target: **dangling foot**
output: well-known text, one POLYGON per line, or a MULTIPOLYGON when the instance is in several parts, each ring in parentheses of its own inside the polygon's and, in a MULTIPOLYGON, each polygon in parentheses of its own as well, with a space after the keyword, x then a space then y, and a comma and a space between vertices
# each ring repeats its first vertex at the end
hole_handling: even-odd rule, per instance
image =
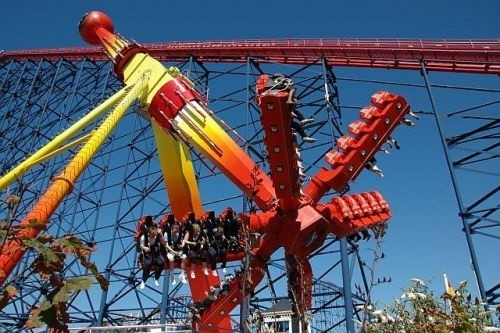
POLYGON ((196 276, 194 271, 191 271, 190 275, 191 279, 194 279, 196 276))
POLYGON ((218 275, 217 270, 212 270, 212 274, 213 276, 217 276, 218 275))
POLYGON ((142 289, 146 288, 145 287, 145 282, 143 281, 142 280, 139 288, 142 289))
POLYGON ((177 282, 176 281, 175 276, 172 272, 170 275, 170 282, 172 286, 175 286, 177 282))
POLYGON ((371 172, 372 171, 380 177, 383 178, 384 176, 384 175, 381 169, 379 168, 375 165, 371 168, 371 172))
POLYGON ((159 287, 159 281, 156 279, 154 279, 154 282, 155 286, 159 287))
POLYGON ((308 143, 312 143, 316 142, 316 139, 311 137, 305 136, 307 137, 302 138, 303 141, 308 143))
POLYGON ((185 284, 189 281, 187 281, 187 277, 185 273, 186 272, 181 272, 179 275, 179 281, 180 279, 181 283, 185 284))
POLYGON ((222 267, 222 271, 225 275, 227 272, 227 270, 225 266, 223 269, 222 267))
POLYGON ((204 275, 207 275, 208 277, 209 273, 207 268, 205 268, 203 269, 204 275))

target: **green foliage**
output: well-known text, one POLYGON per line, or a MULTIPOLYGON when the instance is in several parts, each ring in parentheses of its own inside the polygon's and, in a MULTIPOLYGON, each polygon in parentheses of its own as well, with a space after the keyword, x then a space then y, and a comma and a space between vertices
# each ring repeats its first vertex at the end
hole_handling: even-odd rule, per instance
POLYGON ((53 304, 54 303, 68 302, 72 295, 80 291, 89 289, 92 285, 92 279, 88 276, 83 276, 81 277, 77 277, 66 280, 63 285, 59 290, 54 296, 52 300, 53 304))
POLYGON ((38 273, 42 279, 48 280, 50 285, 50 291, 40 305, 32 310, 31 314, 32 320, 29 320, 26 324, 28 328, 36 328, 41 323, 45 323, 48 327, 60 330, 66 330, 66 324, 69 320, 66 303, 70 300, 72 296, 81 291, 89 289, 92 285, 92 276, 87 276, 77 277, 69 279, 65 279, 63 275, 65 257, 69 254, 73 255, 79 259, 84 267, 89 268, 104 289, 108 286, 107 282, 104 278, 98 271, 95 265, 87 261, 88 254, 95 249, 84 244, 76 237, 72 235, 67 235, 61 238, 53 239, 49 237, 42 237, 42 242, 37 239, 30 239, 26 240, 26 245, 36 250, 40 254, 33 262, 31 266, 34 272, 38 273))
POLYGON ((73 295, 81 291, 89 289, 92 285, 92 280, 90 276, 83 276, 69 279, 63 281, 59 281, 60 285, 53 290, 44 300, 31 310, 31 315, 26 324, 26 328, 35 328, 40 327, 44 324, 51 328, 64 331, 68 328, 66 324, 69 320, 69 316, 67 313, 67 303, 73 295))
POLYGON ((42 242, 37 239, 25 239, 24 242, 25 247, 33 249, 39 253, 40 262, 43 262, 44 264, 52 266, 54 264, 60 261, 61 257, 57 255, 51 247, 48 247, 42 242))
POLYGON ((364 307, 365 317, 361 325, 361 332, 372 333, 383 333, 396 332, 415 333, 426 332, 447 333, 451 332, 460 333, 478 333, 487 331, 490 322, 489 313, 485 311, 484 306, 477 298, 473 298, 468 291, 466 282, 459 283, 455 289, 450 288, 443 294, 437 297, 432 293, 427 284, 418 279, 412 279, 413 285, 405 289, 400 299, 395 300, 393 305, 383 309, 374 309, 370 306, 364 307))
POLYGON ((95 248, 84 244, 82 242, 80 239, 72 235, 66 235, 66 236, 57 240, 58 245, 59 243, 66 253, 71 253, 80 260, 80 263, 93 274, 103 290, 108 290, 109 283, 99 272, 96 265, 92 263, 87 260, 89 253, 95 251, 95 248))
MULTIPOLYGON (((39 254, 31 264, 32 271, 40 276, 42 280, 47 281, 46 297, 36 306, 32 308, 30 317, 25 324, 28 329, 36 328, 45 325, 53 332, 67 332, 67 324, 70 318, 67 312, 67 303, 73 296, 81 291, 89 289, 92 285, 92 276, 98 281, 102 289, 107 289, 109 283, 99 272, 95 264, 88 261, 88 255, 96 249, 83 242, 78 238, 72 235, 66 235, 60 238, 56 238, 49 234, 40 234, 35 238, 29 238, 29 230, 34 229, 38 231, 44 230, 46 224, 36 220, 31 220, 27 223, 12 227, 13 216, 20 199, 16 197, 10 197, 5 201, 0 203, 7 204, 9 211, 9 222, 0 221, 0 237, 6 240, 16 242, 22 251, 32 250, 39 254), (84 267, 90 271, 93 275, 76 277, 69 279, 64 278, 64 264, 68 254, 76 257, 84 267)), ((0 309, 6 306, 17 294, 16 288, 9 286, 0 289, 0 309)), ((5 272, 0 270, 0 275, 5 276, 5 272)))

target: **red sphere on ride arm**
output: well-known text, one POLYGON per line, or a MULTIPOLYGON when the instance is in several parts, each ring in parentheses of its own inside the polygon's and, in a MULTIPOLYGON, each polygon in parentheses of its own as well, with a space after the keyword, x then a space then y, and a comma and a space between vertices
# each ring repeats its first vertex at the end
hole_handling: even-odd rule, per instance
POLYGON ((99 45, 100 41, 96 33, 97 29, 102 27, 112 33, 114 32, 114 29, 112 21, 107 15, 102 12, 98 11, 92 11, 85 14, 80 21, 79 26, 79 31, 82 38, 88 43, 92 45, 99 45))

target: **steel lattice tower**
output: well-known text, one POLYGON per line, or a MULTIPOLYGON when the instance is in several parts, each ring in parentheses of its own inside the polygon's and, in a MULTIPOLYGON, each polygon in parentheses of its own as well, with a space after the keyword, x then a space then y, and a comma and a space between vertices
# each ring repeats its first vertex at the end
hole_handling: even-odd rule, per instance
MULTIPOLYGON (((406 91, 425 98, 424 102, 412 101, 412 107, 424 117, 436 118, 459 207, 459 212, 481 294, 490 304, 498 304, 498 281, 480 274, 480 253, 474 243, 480 241, 498 241, 498 170, 494 167, 498 157, 498 78, 481 74, 499 74, 499 41, 489 56, 460 44, 463 53, 455 52, 420 42, 422 53, 397 53, 400 40, 387 51, 388 44, 376 54, 368 41, 357 41, 357 48, 317 52, 318 45, 308 41, 288 41, 288 48, 275 41, 253 42, 245 47, 241 44, 225 45, 231 56, 225 55, 215 43, 203 48, 199 45, 156 44, 147 46, 154 56, 169 65, 178 66, 208 98, 210 108, 226 122, 228 132, 238 133, 239 142, 259 164, 267 165, 257 106, 254 101, 255 79, 262 73, 284 73, 293 76, 298 89, 301 108, 319 121, 308 129, 319 140, 312 146, 303 146, 304 160, 309 171, 314 171, 343 132, 351 117, 364 106, 367 96, 380 89, 398 87, 404 95, 406 91), (462 96, 458 99, 467 103, 439 105, 440 94, 462 96), (468 76, 481 77, 481 86, 468 87, 468 76), (389 72, 377 68, 396 68, 389 72), (446 74, 425 71, 446 71, 446 74)), ((91 257, 111 283, 107 293, 96 286, 77 295, 70 302, 71 324, 77 326, 177 320, 186 312, 186 291, 181 285, 172 288, 164 281, 163 290, 148 289, 141 293, 136 289, 141 273, 137 265, 137 254, 132 239, 138 218, 149 213, 158 217, 170 211, 152 133, 138 104, 129 111, 81 177, 72 192, 52 217, 48 232, 60 236, 71 233, 99 249, 91 257)), ((112 64, 95 48, 19 51, 0 55, 0 158, 3 175, 40 145, 56 135, 121 87, 121 82, 112 73, 112 64)), ((346 298, 342 286, 350 288, 350 284, 360 285, 365 293, 369 293, 369 283, 358 248, 366 245, 349 241, 347 251, 342 254, 341 242, 332 237, 310 258, 316 280, 312 312, 316 314, 312 323, 313 332, 346 331, 345 321, 354 305, 363 303, 363 295, 354 293, 346 298), (347 286, 342 281, 342 275, 351 283, 347 286), (352 299, 353 304, 345 304, 346 299, 352 299)), ((27 253, 7 282, 18 288, 18 297, 0 312, 0 328, 11 331, 21 330, 30 310, 46 293, 45 282, 29 273, 33 254, 27 253)), ((14 225, 22 218, 73 153, 73 149, 39 164, 0 196, 0 201, 11 193, 23 199, 14 214, 14 225)), ((240 191, 201 156, 195 156, 204 209, 219 211, 230 205, 244 212, 248 207, 240 191)), ((260 285, 250 303, 266 309, 286 294, 282 253, 272 259, 266 281, 260 285)), ((77 261, 67 261, 66 276, 89 274, 77 261)))

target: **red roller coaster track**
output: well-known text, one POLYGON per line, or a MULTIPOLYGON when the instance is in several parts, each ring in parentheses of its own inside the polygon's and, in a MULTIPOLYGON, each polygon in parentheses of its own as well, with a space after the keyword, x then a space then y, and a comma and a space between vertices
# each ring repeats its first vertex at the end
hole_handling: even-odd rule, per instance
MULTIPOLYGON (((343 66, 421 70, 421 62, 424 62, 427 70, 438 71, 495 74, 500 74, 500 40, 461 40, 377 39, 285 39, 283 40, 242 40, 222 41, 157 43, 144 45, 152 56, 159 60, 168 61, 183 61, 192 56, 202 62, 246 62, 249 57, 254 57, 264 61, 297 64, 309 64, 317 62, 319 58, 324 58, 328 64, 335 66, 343 66)), ((38 59, 54 60, 63 57, 69 60, 77 60, 85 58, 93 60, 109 60, 100 48, 90 47, 12 51, 0 54, 0 58, 13 57, 19 60, 38 59)))

